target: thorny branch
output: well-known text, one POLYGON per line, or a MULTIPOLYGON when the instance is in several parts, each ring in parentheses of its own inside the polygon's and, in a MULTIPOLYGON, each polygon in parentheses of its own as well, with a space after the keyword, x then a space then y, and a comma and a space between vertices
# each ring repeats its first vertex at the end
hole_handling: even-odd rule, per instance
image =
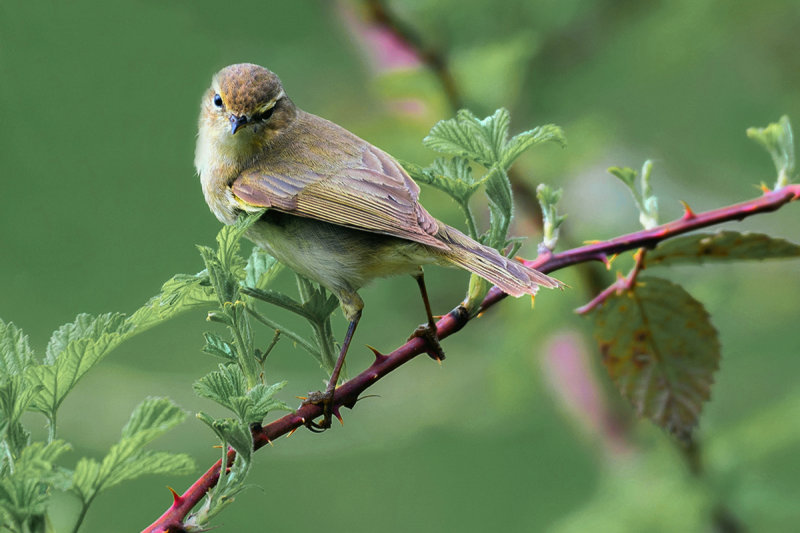
MULTIPOLYGON (((752 200, 697 214, 688 209, 681 218, 651 229, 638 231, 609 240, 580 247, 556 254, 548 253, 523 263, 544 273, 551 273, 566 267, 590 261, 606 261, 608 257, 625 251, 654 247, 661 241, 698 229, 729 221, 740 220, 755 214, 774 211, 791 202, 800 199, 800 185, 794 184, 775 191, 767 191, 761 196, 752 200)), ((334 411, 338 416, 340 407, 353 408, 361 394, 375 382, 427 350, 425 339, 414 338, 387 355, 377 353, 372 365, 336 389, 334 401, 334 411)), ((181 495, 174 494, 174 503, 165 513, 143 531, 143 533, 178 532, 184 531, 182 523, 189 512, 218 481, 221 461, 217 462, 181 495)), ((309 421, 322 415, 322 407, 307 403, 294 412, 253 431, 255 450, 282 436, 289 434, 309 421)), ((463 328, 471 318, 458 306, 437 322, 437 333, 442 340, 463 328)), ((492 287, 482 303, 481 309, 486 310, 507 296, 496 287, 492 287)), ((234 452, 229 450, 228 461, 233 461, 234 452)))

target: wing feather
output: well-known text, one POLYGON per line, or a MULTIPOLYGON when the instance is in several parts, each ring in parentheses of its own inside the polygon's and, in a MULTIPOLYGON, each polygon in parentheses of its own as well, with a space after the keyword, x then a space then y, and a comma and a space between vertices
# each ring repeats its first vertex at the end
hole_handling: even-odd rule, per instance
POLYGON ((307 131, 300 137, 309 144, 268 150, 265 157, 240 174, 231 187, 234 195, 252 206, 268 207, 287 213, 372 232, 380 233, 410 240, 447 250, 447 245, 435 237, 439 229, 438 222, 418 204, 419 188, 400 165, 389 155, 334 124, 312 115, 307 115, 307 131), (309 133, 313 142, 308 143, 309 133))

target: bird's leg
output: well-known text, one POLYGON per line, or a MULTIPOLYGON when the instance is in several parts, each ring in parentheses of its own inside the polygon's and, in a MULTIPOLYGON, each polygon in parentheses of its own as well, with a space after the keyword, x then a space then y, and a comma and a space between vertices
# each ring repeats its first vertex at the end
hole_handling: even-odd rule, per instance
POLYGON ((417 274, 412 274, 417 282, 423 302, 425 306, 428 322, 419 326, 412 334, 409 338, 409 340, 416 337, 420 337, 426 340, 429 349, 427 353, 432 358, 438 361, 445 359, 445 355, 438 338, 437 329, 432 313, 425 283, 423 270, 420 268, 417 274))
POLYGON ((348 298, 343 298, 339 294, 343 309, 350 322, 338 357, 326 388, 324 392, 316 392, 310 393, 304 404, 308 403, 323 406, 323 420, 319 423, 312 421, 306 422, 306 427, 315 432, 321 432, 330 427, 332 418, 335 391, 348 349, 362 313, 363 303, 356 293, 351 293, 348 298))

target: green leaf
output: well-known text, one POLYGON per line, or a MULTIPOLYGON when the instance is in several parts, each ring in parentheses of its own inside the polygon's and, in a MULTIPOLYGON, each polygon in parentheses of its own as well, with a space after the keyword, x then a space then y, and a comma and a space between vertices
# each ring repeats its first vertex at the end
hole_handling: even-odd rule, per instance
POLYGON ((427 147, 443 153, 464 157, 475 161, 488 168, 500 161, 508 134, 510 116, 507 110, 500 108, 492 115, 482 120, 478 119, 473 113, 464 109, 458 111, 455 118, 440 121, 432 127, 429 134, 423 140, 423 144, 427 147))
POLYGON ((260 288, 264 288, 269 285, 282 268, 282 264, 262 249, 256 246, 253 249, 245 267, 245 277, 244 284, 249 287, 260 288))
POLYGON ((767 150, 772 158, 778 174, 778 178, 775 188, 779 189, 788 184, 794 177, 796 167, 793 136, 791 125, 788 117, 783 115, 777 123, 772 123, 763 128, 747 128, 747 136, 759 143, 767 150))
POLYGON ((269 386, 265 384, 258 384, 254 388, 247 392, 248 406, 248 417, 242 417, 242 420, 251 423, 257 422, 261 423, 269 412, 275 410, 291 410, 284 402, 275 399, 274 395, 285 386, 287 382, 283 381, 269 386))
POLYGON ((45 363, 52 365, 67 348, 69 344, 84 339, 96 340, 106 334, 113 333, 126 333, 130 326, 123 328, 126 315, 119 313, 109 313, 95 317, 88 314, 82 313, 77 316, 74 322, 65 324, 53 333, 46 349, 45 363))
POLYGON ((543 240, 542 242, 547 249, 552 250, 555 248, 559 234, 559 228, 566 218, 566 215, 559 215, 557 209, 557 205, 561 198, 562 194, 562 189, 553 189, 546 184, 542 183, 537 186, 537 199, 541 207, 543 219, 543 240))
POLYGON ((526 150, 531 147, 541 143, 551 141, 556 142, 564 148, 566 145, 566 138, 563 131, 559 126, 552 124, 546 124, 521 133, 511 138, 504 148, 501 162, 501 166, 508 169, 519 156, 526 150))
POLYGON ((611 167, 607 169, 609 173, 621 180, 628 188, 640 213, 639 220, 642 225, 645 229, 651 229, 658 225, 658 203, 657 198, 653 193, 651 183, 651 178, 653 166, 652 161, 648 160, 643 165, 641 173, 641 179, 640 190, 636 185, 636 179, 638 175, 636 171, 630 168, 611 167))
POLYGON ((202 397, 210 399, 232 410, 229 399, 245 395, 247 391, 247 384, 242 370, 237 365, 219 365, 219 370, 210 373, 197 380, 193 386, 195 393, 202 397))
POLYGON ((30 375, 32 384, 41 388, 32 405, 33 409, 42 413, 52 420, 57 410, 68 393, 85 374, 132 332, 133 328, 122 313, 109 313, 95 317, 84 314, 79 315, 74 322, 63 326, 54 333, 47 348, 46 363, 32 368, 30 375))
POLYGON ((42 515, 46 512, 53 485, 63 486, 63 470, 57 468, 54 464, 58 457, 69 449, 69 445, 62 441, 56 440, 47 444, 40 442, 34 443, 24 449, 16 460, 13 473, 5 473, 0 480, 0 515, 5 514, 15 523, 19 525, 26 523, 33 517, 42 515))
POLYGON ((13 456, 17 454, 28 444, 29 434, 19 421, 22 416, 29 407, 42 387, 33 385, 23 376, 12 375, 0 378, 0 440, 6 440, 9 449, 13 456))
POLYGON ((209 415, 203 412, 198 412, 196 416, 210 428, 211 428, 221 441, 235 450, 238 456, 242 458, 245 462, 249 463, 251 459, 253 451, 253 440, 249 425, 232 418, 225 418, 215 419, 209 415))
POLYGON ((687 438, 697 423, 704 402, 709 399, 714 371, 719 367, 720 347, 717 335, 703 306, 679 286, 660 278, 640 278, 635 288, 612 295, 593 311, 595 323, 594 334, 600 346, 604 364, 618 389, 633 405, 638 415, 647 417, 680 438, 687 438))
POLYGON ((142 307, 130 316, 128 320, 135 328, 135 332, 139 333, 156 325, 172 318, 185 311, 205 307, 217 301, 210 283, 208 274, 205 270, 195 275, 179 274, 170 279, 163 285, 160 293, 152 298, 142 307))
POLYGON ((240 422, 248 426, 256 422, 261 423, 269 411, 277 409, 289 409, 284 403, 272 397, 285 386, 286 382, 277 383, 270 386, 261 383, 248 390, 244 375, 239 367, 235 365, 220 365, 219 370, 208 374, 194 383, 194 390, 198 395, 212 400, 232 411, 237 417, 240 422))
POLYGON ((56 440, 49 443, 37 441, 26 447, 21 453, 15 465, 15 471, 22 474, 38 476, 43 479, 48 478, 54 469, 54 463, 62 454, 71 449, 69 444, 61 440, 56 440))
POLYGON ((90 459, 80 459, 73 476, 73 488, 87 506, 99 492, 127 480, 134 479, 145 474, 183 474, 194 470, 193 460, 187 455, 142 450, 144 446, 185 419, 185 413, 168 398, 148 398, 135 408, 128 422, 122 430, 122 439, 112 447, 100 464, 90 459))
POLYGON ((563 146, 566 142, 563 131, 560 127, 550 124, 542 126, 523 132, 508 140, 510 115, 506 109, 500 108, 493 115, 481 120, 467 110, 460 110, 455 118, 441 121, 434 125, 429 134, 423 140, 424 145, 437 151, 466 158, 477 162, 488 169, 496 165, 506 171, 518 156, 529 147, 547 141, 556 141, 563 146))
POLYGON ((222 466, 228 464, 228 445, 237 452, 233 464, 227 471, 222 470, 217 484, 207 494, 202 506, 184 521, 186 531, 202 531, 207 530, 204 526, 217 514, 233 501, 238 494, 247 487, 244 483, 252 464, 253 443, 250 427, 232 419, 216 419, 205 413, 199 412, 196 417, 209 426, 223 443, 221 462, 222 466))
POLYGON ((33 363, 33 353, 29 345, 27 336, 23 334, 22 330, 12 323, 6 323, 0 319, 0 379, 13 375, 22 375, 33 363))
POLYGON ((460 204, 467 204, 472 195, 476 192, 482 182, 476 182, 473 177, 469 161, 462 157, 457 156, 450 158, 436 158, 429 167, 423 168, 405 161, 403 165, 413 179, 421 183, 432 186, 450 195, 460 204))
POLYGON ((757 260, 800 257, 800 246, 780 238, 774 238, 764 234, 752 233, 741 233, 733 231, 722 231, 715 233, 699 233, 675 238, 660 243, 657 248, 646 255, 646 266, 685 264, 696 264, 708 261, 750 260, 757 260))
POLYGON ((147 436, 143 438, 147 443, 185 420, 186 413, 171 400, 164 397, 152 397, 146 399, 134 409, 129 420, 123 428, 122 433, 122 438, 139 438, 142 434, 147 436))
POLYGON ((203 347, 203 352, 225 359, 226 361, 235 362, 236 360, 236 356, 235 347, 230 343, 222 339, 215 334, 207 332, 203 334, 207 344, 203 347))
MULTIPOLYGON (((630 189, 635 192, 636 190, 636 179, 638 174, 637 171, 629 167, 609 167, 607 171, 622 181, 630 189)), ((638 195, 634 194, 635 197, 638 201, 638 195)))

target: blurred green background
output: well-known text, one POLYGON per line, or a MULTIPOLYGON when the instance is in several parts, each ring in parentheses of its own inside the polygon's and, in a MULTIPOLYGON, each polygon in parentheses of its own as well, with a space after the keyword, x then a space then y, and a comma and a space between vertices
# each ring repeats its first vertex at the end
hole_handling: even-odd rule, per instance
MULTIPOLYGON (((676 269, 658 273, 679 281, 710 310, 723 344, 723 362, 698 432, 705 475, 694 479, 670 439, 646 422, 635 422, 604 376, 588 334, 592 325, 571 312, 592 296, 578 271, 558 272, 572 290, 540 295, 533 311, 528 301, 507 301, 443 344, 449 356, 441 367, 422 357, 380 382, 354 411, 345 411, 345 425, 318 436, 302 431, 259 452, 251 488, 218 519, 219 531, 487 531, 706 531, 732 520, 754 531, 789 531, 800 521, 800 362, 796 329, 800 315, 800 263, 773 262, 676 269)), ((434 157, 419 141, 437 120, 453 115, 437 79, 376 27, 362 2, 68 2, 0 2, 0 316, 23 328, 41 354, 52 330, 81 312, 134 311, 173 274, 203 268, 194 244, 212 244, 219 225, 203 201, 192 163, 199 99, 214 72, 229 63, 248 61, 266 65, 281 76, 287 91, 300 107, 335 121, 400 158, 425 164, 434 157)), ((512 111, 514 132, 551 121, 565 127, 569 147, 541 146, 520 161, 517 175, 532 189, 540 180, 564 188, 565 243, 607 238, 638 228, 637 215, 625 189, 604 171, 610 165, 640 166, 647 157, 655 160, 654 182, 665 219, 679 215, 681 199, 699 211, 754 197, 758 182, 774 180, 770 158, 743 134, 787 114, 800 126, 800 5, 795 0, 752 2, 677 0, 667 2, 544 0, 412 2, 390 3, 395 13, 447 58, 466 106, 482 116, 503 105, 512 111)), ((60 411, 60 435, 75 446, 65 465, 84 454, 102 458, 135 405, 147 395, 169 395, 190 412, 214 407, 192 395, 191 383, 218 363, 200 352, 203 331, 214 328, 197 312, 161 326, 122 346, 86 377, 60 411)), ((423 317, 413 280, 396 277, 363 290, 366 310, 348 361, 352 371, 369 364, 365 343, 386 351, 398 345, 423 317)), ((171 503, 166 484, 181 492, 197 475, 174 479, 146 478, 113 489, 95 501, 82 531, 139 531, 171 503)), ((272 380, 289 379, 283 399, 321 387, 324 376, 312 359, 283 341, 267 366, 272 380)), ((161 448, 189 452, 204 471, 218 456, 211 433, 193 418, 158 443, 161 448)), ((430 268, 427 276, 435 313, 448 312, 463 296, 467 274, 430 268)), ((800 240, 800 210, 792 207, 730 226, 800 240)), ((460 225, 457 207, 436 191, 423 189, 422 202, 439 218, 460 225)), ((78 507, 67 495, 56 500, 53 521, 67 531, 78 507)), ((536 231, 521 197, 516 234, 536 231)), ((285 272, 279 282, 291 291, 293 277, 285 272)), ((522 254, 535 254, 535 234, 522 254)), ((30 424, 43 432, 44 421, 31 417, 30 424)))

